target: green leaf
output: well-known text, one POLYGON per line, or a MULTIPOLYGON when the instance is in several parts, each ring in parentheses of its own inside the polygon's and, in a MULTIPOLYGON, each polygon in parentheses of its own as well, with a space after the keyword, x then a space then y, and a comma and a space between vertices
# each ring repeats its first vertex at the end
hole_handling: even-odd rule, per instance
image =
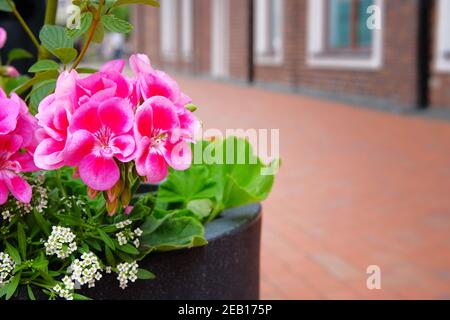
POLYGON ((190 111, 190 112, 194 112, 198 109, 197 106, 191 103, 188 104, 184 107, 190 111))
POLYGON ((144 269, 139 268, 137 274, 138 279, 144 280, 148 280, 156 278, 156 276, 152 273, 151 272, 144 269))
POLYGON ((42 215, 35 209, 33 211, 33 215, 35 219, 37 224, 47 237, 50 235, 50 225, 48 221, 44 219, 42 215))
POLYGON ((29 52, 23 49, 19 48, 15 48, 8 52, 8 54, 7 65, 11 64, 14 61, 22 59, 28 59, 33 58, 33 55, 29 52))
POLYGON ((162 225, 149 235, 143 236, 141 238, 141 243, 143 247, 150 247, 160 251, 165 251, 174 250, 182 248, 190 248, 196 246, 201 246, 207 244, 207 242, 204 237, 204 226, 197 220, 190 217, 181 217, 175 218, 167 219, 162 225))
POLYGON ((101 22, 103 21, 99 21, 94 31, 94 35, 93 36, 92 41, 96 43, 102 43, 104 36, 105 32, 103 23, 101 22))
POLYGON ((116 17, 114 15, 110 14, 111 15, 105 15, 101 17, 101 19, 106 29, 112 32, 123 33, 128 33, 132 31, 133 27, 130 23, 126 21, 116 17))
POLYGON ((195 215, 201 219, 208 217, 212 211, 214 206, 214 203, 209 199, 200 199, 196 200, 191 200, 187 205, 187 209, 191 210, 195 215))
POLYGON ((125 5, 134 4, 142 4, 151 6, 158 7, 160 6, 159 2, 155 0, 118 0, 113 7, 117 7, 125 5))
POLYGON ((54 49, 53 54, 59 59, 60 59, 63 64, 67 64, 74 60, 77 56, 78 53, 76 49, 72 48, 57 48, 59 49, 54 49))
POLYGON ((33 261, 32 268, 42 271, 46 271, 48 266, 49 262, 43 254, 38 257, 38 258, 33 261))
POLYGON ((18 242, 20 253, 23 259, 26 260, 26 251, 27 247, 26 238, 25 232, 23 226, 21 222, 18 222, 17 227, 17 234, 18 242))
POLYGON ((22 85, 30 80, 30 77, 26 75, 22 75, 18 77, 8 78, 4 79, 4 88, 5 92, 9 95, 14 89, 22 85))
POLYGON ((167 180, 159 187, 157 202, 166 202, 171 203, 178 202, 186 204, 190 201, 197 199, 214 198, 217 188, 216 183, 212 178, 207 167, 205 166, 192 166, 189 170, 183 171, 179 171, 171 170, 167 180))
POLYGON ((97 229, 97 231, 100 237, 103 241, 110 249, 115 250, 115 246, 113 241, 103 230, 99 229, 97 229))
POLYGON ((66 33, 68 37, 73 39, 81 36, 85 33, 86 33, 89 28, 92 24, 93 16, 91 12, 86 12, 81 15, 80 23, 80 27, 78 28, 70 29, 66 29, 66 33))
POLYGON ((28 71, 32 73, 34 73, 52 70, 58 70, 59 66, 55 61, 47 59, 43 59, 38 61, 30 67, 28 71))
POLYGON ((73 299, 76 300, 92 300, 92 299, 86 296, 76 293, 73 294, 73 299))
POLYGON ((106 260, 109 266, 115 266, 116 264, 116 262, 113 254, 110 248, 109 247, 105 245, 105 254, 106 260))
POLYGON ((21 264, 21 260, 22 261, 19 253, 18 250, 7 242, 5 240, 6 250, 7 252, 15 262, 17 265, 21 264))
POLYGON ((76 71, 80 74, 90 74, 95 73, 99 70, 94 68, 81 67, 79 68, 77 68, 76 71))
POLYGON ((73 48, 73 39, 69 38, 66 33, 64 27, 55 25, 44 25, 40 32, 39 37, 44 47, 54 54, 54 50, 62 48, 73 48))
POLYGON ((30 299, 31 300, 36 300, 35 296, 30 285, 27 285, 27 290, 28 296, 30 299))
POLYGON ((8 300, 12 297, 16 290, 19 284, 21 275, 20 272, 13 277, 13 279, 5 286, 6 290, 6 300, 8 300))
POLYGON ((37 109, 41 101, 55 90, 56 84, 56 80, 54 79, 49 79, 51 80, 46 80, 42 82, 41 82, 34 87, 30 94, 30 106, 33 110, 37 111, 37 109))
POLYGON ((138 249, 132 245, 128 244, 126 244, 118 247, 118 249, 122 251, 123 252, 134 255, 138 255, 140 253, 138 249))
POLYGON ((23 93, 34 85, 42 81, 51 79, 55 79, 57 78, 59 74, 57 70, 51 70, 43 72, 42 72, 35 74, 35 76, 24 83, 21 84, 13 89, 13 91, 14 91, 19 95, 23 93))
POLYGON ((11 8, 6 0, 0 0, 0 11, 11 12, 12 12, 12 8, 11 8))

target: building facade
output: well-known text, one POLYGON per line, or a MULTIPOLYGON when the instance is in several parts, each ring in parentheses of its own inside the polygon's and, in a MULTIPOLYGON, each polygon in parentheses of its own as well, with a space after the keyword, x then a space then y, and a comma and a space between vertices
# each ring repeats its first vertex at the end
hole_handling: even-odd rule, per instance
POLYGON ((412 109, 426 106, 437 107, 450 107, 450 0, 161 0, 161 9, 138 6, 132 14, 136 28, 134 42, 135 50, 149 54, 155 66, 186 73, 286 89, 297 92, 392 109, 412 109))

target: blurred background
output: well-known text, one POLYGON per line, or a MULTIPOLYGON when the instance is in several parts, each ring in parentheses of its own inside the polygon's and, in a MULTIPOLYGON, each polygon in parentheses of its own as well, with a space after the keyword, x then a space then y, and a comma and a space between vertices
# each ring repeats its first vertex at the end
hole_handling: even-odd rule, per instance
MULTIPOLYGON (((450 0, 160 0, 161 9, 138 5, 117 13, 134 24, 135 30, 129 37, 109 33, 104 44, 93 48, 89 56, 92 64, 138 52, 148 54, 154 66, 170 73, 199 108, 197 114, 206 128, 231 129, 279 129, 282 164, 271 197, 265 202, 262 242, 261 299, 450 299, 450 75, 450 0), (368 288, 371 266, 380 271, 380 288, 368 288)), ((61 1, 59 21, 63 24, 69 1, 61 1)))

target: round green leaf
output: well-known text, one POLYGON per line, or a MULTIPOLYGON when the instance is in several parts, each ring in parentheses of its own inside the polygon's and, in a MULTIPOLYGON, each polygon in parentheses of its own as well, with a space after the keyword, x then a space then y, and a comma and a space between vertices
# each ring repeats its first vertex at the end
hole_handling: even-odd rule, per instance
POLYGON ((123 33, 128 33, 134 28, 131 24, 126 21, 116 17, 115 16, 111 14, 112 15, 106 15, 101 18, 104 25, 106 29, 112 32, 123 33))
POLYGON ((37 62, 30 67, 28 71, 34 73, 51 70, 56 70, 60 67, 59 66, 56 62, 52 60, 45 59, 37 62))

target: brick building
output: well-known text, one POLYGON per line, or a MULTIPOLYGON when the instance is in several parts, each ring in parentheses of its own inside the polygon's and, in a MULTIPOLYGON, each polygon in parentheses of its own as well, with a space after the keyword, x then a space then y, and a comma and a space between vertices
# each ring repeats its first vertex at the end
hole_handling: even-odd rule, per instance
POLYGON ((136 29, 134 41, 135 50, 149 54, 154 64, 158 67, 185 73, 285 89, 297 92, 392 109, 410 109, 427 106, 438 107, 450 107, 450 0, 161 0, 161 9, 137 6, 132 14, 136 29))

